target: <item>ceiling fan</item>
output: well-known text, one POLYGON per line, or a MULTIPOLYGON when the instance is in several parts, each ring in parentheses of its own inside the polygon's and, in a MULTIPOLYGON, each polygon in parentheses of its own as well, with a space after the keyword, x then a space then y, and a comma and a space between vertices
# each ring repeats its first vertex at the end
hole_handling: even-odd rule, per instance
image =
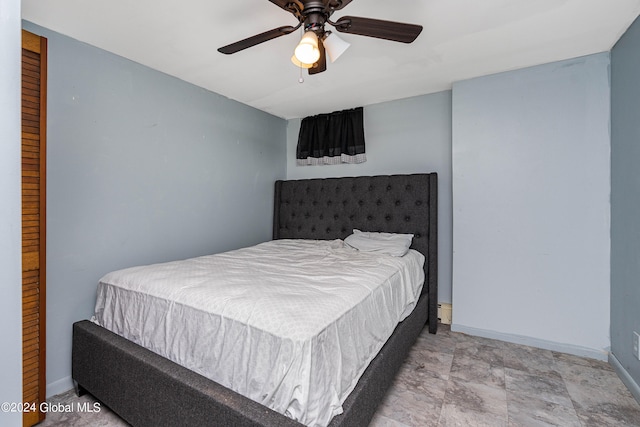
POLYGON ((349 43, 342 40, 330 31, 325 29, 325 24, 329 24, 339 32, 365 36, 406 43, 412 43, 422 31, 422 26, 418 25, 366 18, 349 16, 340 17, 336 22, 329 20, 332 14, 348 5, 353 0, 268 0, 273 4, 293 14, 300 23, 296 26, 282 26, 233 43, 218 49, 222 54, 232 54, 270 40, 293 32, 302 27, 305 31, 302 39, 296 48, 292 61, 295 65, 308 69, 309 74, 316 74, 326 70, 326 53, 330 58, 332 63, 349 47, 349 43))

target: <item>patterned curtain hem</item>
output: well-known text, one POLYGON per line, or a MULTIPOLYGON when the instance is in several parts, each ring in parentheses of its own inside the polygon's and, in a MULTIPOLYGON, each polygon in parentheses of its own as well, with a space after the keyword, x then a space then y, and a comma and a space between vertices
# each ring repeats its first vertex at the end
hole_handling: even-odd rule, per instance
POLYGON ((349 155, 343 154, 339 156, 331 157, 325 156, 320 158, 316 158, 308 157, 305 159, 296 159, 296 165, 299 166, 326 165, 334 165, 346 163, 349 164, 353 164, 362 163, 366 162, 366 153, 362 153, 353 156, 349 155))

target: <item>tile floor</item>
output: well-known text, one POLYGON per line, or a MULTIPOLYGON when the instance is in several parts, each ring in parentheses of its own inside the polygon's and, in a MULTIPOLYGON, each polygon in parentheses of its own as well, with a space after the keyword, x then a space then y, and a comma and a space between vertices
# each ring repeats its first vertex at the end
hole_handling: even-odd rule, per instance
MULTIPOLYGON (((442 326, 437 335, 431 335, 425 330, 416 343, 369 427, 444 426, 587 426, 591 427, 614 426, 640 426, 640 406, 607 363, 575 356, 451 332, 446 326, 442 326)), ((99 412, 67 412, 49 413, 46 420, 38 426, 46 427, 128 426, 105 406, 99 412)), ((77 408, 77 402, 93 404, 91 396, 78 397, 71 391, 51 398, 49 403, 72 403, 77 408)))

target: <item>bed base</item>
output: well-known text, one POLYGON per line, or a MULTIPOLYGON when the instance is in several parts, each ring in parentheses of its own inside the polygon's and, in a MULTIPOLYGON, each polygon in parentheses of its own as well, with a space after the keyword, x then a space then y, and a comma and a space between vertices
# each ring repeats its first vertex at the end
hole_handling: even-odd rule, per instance
MULTIPOLYGON (((137 427, 178 426, 288 427, 302 425, 203 376, 181 366, 107 330, 89 321, 85 320, 73 324, 72 376, 78 392, 88 392, 130 424, 137 427)), ((413 344, 427 321, 427 296, 423 295, 411 315, 398 325, 392 335, 365 371, 354 390, 343 404, 344 413, 335 417, 329 427, 360 427, 368 425, 413 344)))

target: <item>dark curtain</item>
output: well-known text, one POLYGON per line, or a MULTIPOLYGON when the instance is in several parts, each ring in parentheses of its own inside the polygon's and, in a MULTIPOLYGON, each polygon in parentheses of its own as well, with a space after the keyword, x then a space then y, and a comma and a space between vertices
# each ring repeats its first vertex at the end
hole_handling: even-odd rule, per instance
POLYGON ((363 116, 363 106, 353 109, 340 111, 308 117, 302 120, 299 134, 296 157, 298 165, 336 164, 341 163, 361 163, 366 161, 363 116))

